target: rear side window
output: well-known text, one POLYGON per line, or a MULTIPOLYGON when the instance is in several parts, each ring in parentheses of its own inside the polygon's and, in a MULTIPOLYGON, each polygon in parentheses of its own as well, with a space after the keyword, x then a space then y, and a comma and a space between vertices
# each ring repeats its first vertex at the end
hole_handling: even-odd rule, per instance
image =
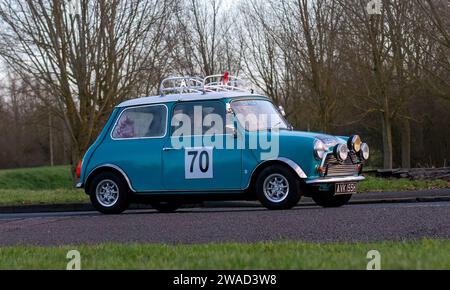
POLYGON ((167 111, 167 107, 163 105, 157 105, 153 106, 140 107, 125 109, 120 116, 113 130, 112 135, 112 139, 125 139, 148 138, 156 138, 165 136, 166 131, 167 111))

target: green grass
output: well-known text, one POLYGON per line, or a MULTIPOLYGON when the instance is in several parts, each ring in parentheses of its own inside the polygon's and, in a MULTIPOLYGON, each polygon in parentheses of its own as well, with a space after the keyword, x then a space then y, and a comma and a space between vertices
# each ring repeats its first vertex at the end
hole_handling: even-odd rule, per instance
POLYGON ((70 166, 57 166, 55 167, 46 167, 30 168, 6 170, 0 170, 0 189, 17 189, 40 190, 45 190, 65 188, 70 188, 74 185, 70 173, 70 166))
POLYGON ((18 189, 12 190, 6 190, 0 189, 0 206, 10 206, 27 205, 50 204, 80 203, 89 203, 89 197, 82 190, 68 189, 37 190, 18 189))
POLYGON ((381 269, 450 269, 450 240, 421 240, 420 241, 402 242, 357 243, 327 244, 292 242, 241 244, 232 243, 199 245, 176 245, 172 246, 151 244, 139 245, 135 244, 131 245, 105 244, 90 246, 38 247, 14 247, 0 248, 0 269, 66 269, 66 255, 68 251, 74 249, 81 253, 81 269, 217 269, 221 270, 232 269, 355 269, 365 270, 368 262, 367 253, 371 250, 378 250, 381 255, 381 269))
POLYGON ((54 167, 45 167, 5 170, 0 170, 0 206, 17 205, 44 204, 53 204, 76 203, 89 202, 88 198, 83 191, 74 189, 69 166, 58 166, 54 167))
POLYGON ((401 179, 392 178, 390 179, 373 177, 375 176, 366 175, 366 180, 360 183, 358 187, 361 192, 378 192, 389 191, 393 192, 398 191, 419 190, 428 189, 436 189, 445 188, 449 187, 450 183, 446 181, 442 180, 433 180, 433 181, 401 179))

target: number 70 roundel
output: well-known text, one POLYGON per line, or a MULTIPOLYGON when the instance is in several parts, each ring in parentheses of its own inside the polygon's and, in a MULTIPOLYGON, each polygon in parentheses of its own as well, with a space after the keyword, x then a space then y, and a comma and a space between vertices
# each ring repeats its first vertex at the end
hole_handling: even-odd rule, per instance
POLYGON ((185 148, 185 179, 213 179, 213 148, 207 147, 201 148, 185 148))

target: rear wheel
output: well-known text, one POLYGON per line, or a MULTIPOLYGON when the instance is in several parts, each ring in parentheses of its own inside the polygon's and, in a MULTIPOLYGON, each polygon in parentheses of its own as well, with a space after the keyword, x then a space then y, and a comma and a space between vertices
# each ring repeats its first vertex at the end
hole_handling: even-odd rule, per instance
POLYGON ((166 202, 160 201, 162 202, 151 202, 150 204, 152 207, 160 212, 167 213, 173 212, 177 210, 180 206, 180 204, 176 202, 166 202))
POLYGON ((314 194, 313 194, 312 198, 317 205, 327 208, 338 207, 340 207, 348 203, 352 197, 352 195, 351 194, 345 195, 334 195, 334 191, 327 191, 321 192, 319 191, 314 194))
POLYGON ((278 165, 273 165, 263 170, 258 177, 255 188, 258 199, 266 208, 273 210, 289 209, 295 206, 300 201, 302 194, 300 188, 300 182, 297 176, 289 169, 284 166, 278 165))
POLYGON ((115 174, 111 172, 103 172, 94 177, 89 189, 90 199, 94 207, 100 212, 106 214, 120 214, 128 208, 129 204, 129 190, 128 186, 124 183, 122 179, 115 174))

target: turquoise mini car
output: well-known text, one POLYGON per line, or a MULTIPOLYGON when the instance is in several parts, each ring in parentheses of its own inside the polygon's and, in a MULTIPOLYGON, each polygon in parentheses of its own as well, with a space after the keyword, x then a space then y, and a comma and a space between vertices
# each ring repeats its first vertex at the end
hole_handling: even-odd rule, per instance
POLYGON ((357 183, 365 179, 362 175, 363 164, 369 157, 369 147, 357 134, 350 137, 340 137, 317 133, 295 131, 284 117, 284 110, 274 105, 267 97, 242 88, 239 79, 226 74, 213 76, 202 79, 186 77, 168 78, 161 83, 161 95, 130 100, 117 105, 97 139, 87 151, 77 169, 79 179, 78 188, 84 188, 95 208, 104 214, 117 214, 126 210, 131 203, 147 203, 161 212, 172 212, 184 204, 212 200, 258 200, 266 207, 273 210, 290 209, 298 203, 302 196, 311 197, 319 205, 325 207, 338 207, 346 204, 357 191, 357 183))

